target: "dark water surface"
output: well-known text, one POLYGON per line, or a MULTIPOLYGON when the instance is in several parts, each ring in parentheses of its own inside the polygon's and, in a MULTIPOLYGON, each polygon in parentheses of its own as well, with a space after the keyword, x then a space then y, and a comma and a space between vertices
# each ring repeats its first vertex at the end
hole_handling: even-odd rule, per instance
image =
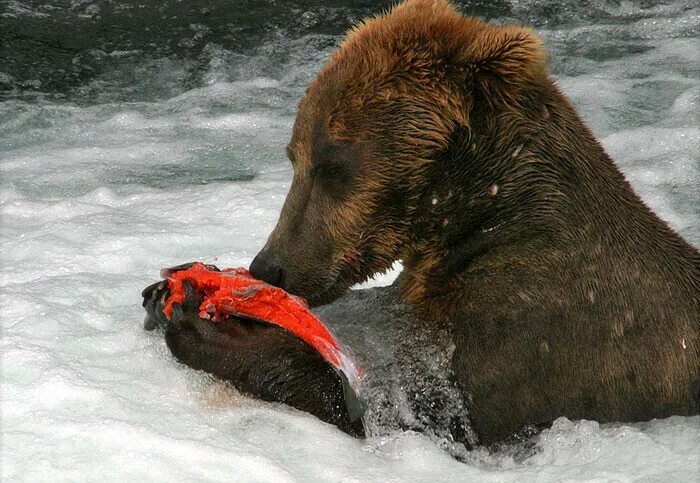
MULTIPOLYGON (((336 44, 346 29, 364 17, 381 12, 394 3, 385 0, 325 1, 305 2, 274 0, 129 2, 79 0, 54 2, 2 0, 0 4, 0 97, 7 99, 43 93, 53 98, 87 103, 108 100, 152 100, 170 96, 207 84, 206 74, 217 61, 233 64, 251 57, 265 56, 282 68, 296 50, 307 47, 294 43, 298 38, 320 51, 336 44)), ((642 52, 654 48, 641 41, 645 38, 623 27, 647 19, 682 21, 693 15, 694 1, 564 1, 560 2, 503 0, 457 2, 463 12, 497 22, 514 22, 531 25, 538 29, 556 30, 606 25, 604 32, 582 33, 553 46, 556 53, 578 58, 581 62, 611 59, 642 52)), ((697 21, 673 32, 672 37, 694 37, 697 21)), ((570 72, 577 68, 554 60, 555 71, 570 72)), ((230 80, 235 80, 237 73, 229 72, 230 80)))

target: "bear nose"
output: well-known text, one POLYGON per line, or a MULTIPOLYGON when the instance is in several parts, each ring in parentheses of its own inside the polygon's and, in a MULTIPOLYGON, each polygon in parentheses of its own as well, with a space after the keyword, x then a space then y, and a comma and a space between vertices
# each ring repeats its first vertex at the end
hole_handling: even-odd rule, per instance
POLYGON ((258 279, 280 288, 284 289, 284 283, 285 275, 284 271, 280 265, 271 261, 268 255, 261 251, 254 259, 251 264, 249 270, 252 276, 258 279))

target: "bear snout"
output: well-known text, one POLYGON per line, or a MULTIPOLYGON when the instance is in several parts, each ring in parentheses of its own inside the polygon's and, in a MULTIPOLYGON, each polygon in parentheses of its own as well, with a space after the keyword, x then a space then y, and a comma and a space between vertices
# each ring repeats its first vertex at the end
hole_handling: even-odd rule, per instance
POLYGON ((265 250, 258 253, 252 262, 249 270, 253 277, 264 281, 270 284, 286 290, 285 283, 286 279, 286 275, 285 271, 279 262, 278 263, 272 255, 265 250))

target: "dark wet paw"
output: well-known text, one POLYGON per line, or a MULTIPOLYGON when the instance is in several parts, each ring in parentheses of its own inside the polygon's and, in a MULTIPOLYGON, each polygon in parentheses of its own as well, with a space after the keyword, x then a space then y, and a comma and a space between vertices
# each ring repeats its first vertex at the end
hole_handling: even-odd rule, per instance
POLYGON ((164 303, 169 293, 168 285, 167 281, 161 281, 150 285, 142 291, 143 300, 142 305, 146 311, 146 316, 144 320, 144 329, 151 331, 158 327, 164 328, 168 323, 167 318, 163 312, 164 303))
POLYGON ((167 318, 163 310, 167 299, 169 295, 169 288, 167 280, 163 280, 155 283, 145 288, 142 292, 143 301, 142 304, 146 311, 146 316, 144 320, 144 328, 150 331, 159 327, 163 329, 173 325, 177 326, 184 319, 186 314, 198 314, 202 299, 201 295, 197 293, 188 281, 183 282, 186 296, 182 305, 176 303, 172 305, 173 310, 170 319, 167 318))
MULTIPOLYGON (((168 278, 178 271, 189 270, 194 264, 202 262, 190 262, 167 268, 162 269, 160 273, 162 278, 168 278)), ((220 272, 220 270, 217 266, 209 264, 203 264, 207 269, 211 271, 220 272)))

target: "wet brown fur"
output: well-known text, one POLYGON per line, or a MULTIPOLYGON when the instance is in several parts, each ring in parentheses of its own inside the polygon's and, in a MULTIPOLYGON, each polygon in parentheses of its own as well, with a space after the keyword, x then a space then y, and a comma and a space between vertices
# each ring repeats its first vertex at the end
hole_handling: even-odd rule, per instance
POLYGON ((450 321, 456 347, 453 367, 471 411, 474 427, 484 443, 502 439, 525 425, 542 423, 562 416, 609 421, 632 421, 699 412, 689 387, 700 377, 700 258, 697 252, 644 205, 549 76, 542 42, 527 28, 494 26, 463 16, 444 0, 410 0, 355 28, 310 86, 300 104, 289 151, 296 172, 279 221, 260 255, 285 269, 285 288, 318 304, 333 300, 354 284, 402 259, 405 269, 398 280, 403 296, 427 322, 450 321))

